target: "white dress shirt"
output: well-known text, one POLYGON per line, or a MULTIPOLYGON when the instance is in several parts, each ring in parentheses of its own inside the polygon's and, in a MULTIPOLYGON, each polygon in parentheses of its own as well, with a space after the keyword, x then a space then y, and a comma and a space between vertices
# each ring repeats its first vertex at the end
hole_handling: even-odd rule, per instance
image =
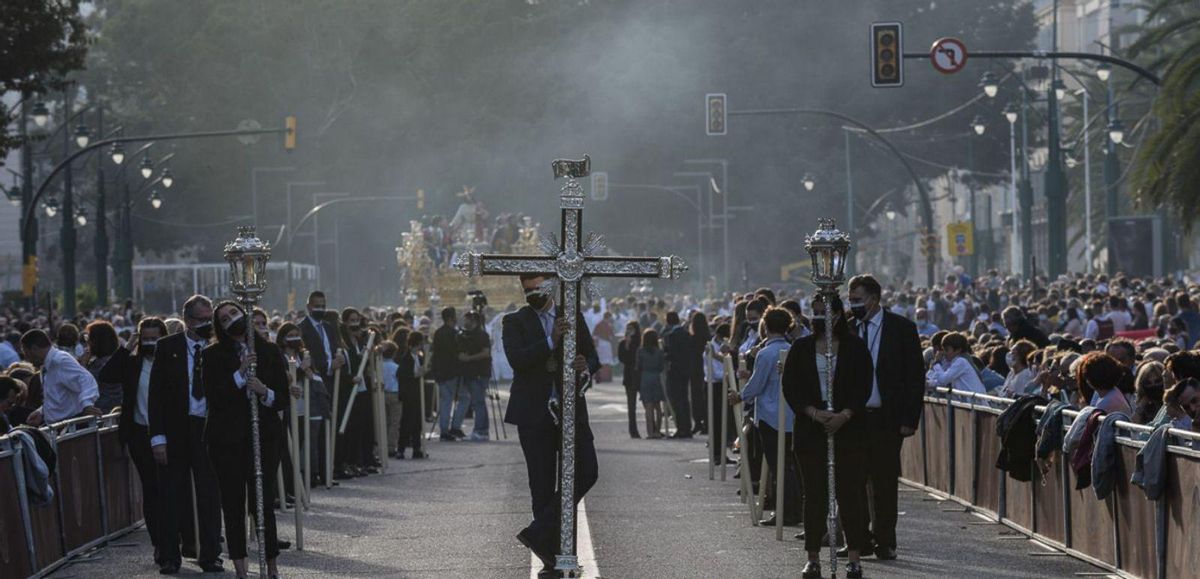
POLYGON ((332 358, 334 354, 331 349, 330 343, 323 323, 315 319, 310 315, 308 318, 318 333, 322 341, 323 348, 326 355, 327 364, 332 364, 332 358))
POLYGON ((987 393, 974 367, 966 357, 959 355, 947 366, 935 365, 928 370, 926 377, 928 383, 933 386, 942 387, 949 387, 953 390, 968 391, 983 394, 987 393))
POLYGON ((45 425, 76 417, 81 414, 86 407, 93 405, 99 396, 98 386, 92 374, 79 364, 72 354, 55 348, 50 348, 42 369, 42 380, 44 395, 42 414, 45 425))
MULTIPOLYGON (((882 322, 884 317, 882 307, 876 311, 874 316, 861 322, 866 328, 866 340, 873 363, 873 369, 877 366, 880 347, 882 322)), ((872 371, 872 386, 871 393, 866 404, 866 408, 880 408, 882 404, 881 394, 879 389, 877 373, 872 371)), ((864 334, 860 328, 860 338, 864 334)))
POLYGON ((555 347, 553 336, 553 330, 556 319, 556 312, 554 307, 550 307, 545 311, 541 311, 537 312, 547 339, 548 346, 552 351, 555 347))
POLYGON ((186 335, 188 363, 187 368, 187 397, 189 405, 189 415, 195 417, 202 418, 206 418, 207 414, 207 409, 206 398, 203 396, 198 400, 191 395, 193 384, 194 372, 195 364, 200 360, 197 360, 197 346, 201 355, 204 348, 208 345, 208 341, 204 340, 193 340, 190 335, 186 335))
POLYGON ((151 371, 153 363, 153 358, 143 358, 138 384, 137 398, 134 417, 133 417, 135 423, 143 426, 148 426, 148 396, 151 371))

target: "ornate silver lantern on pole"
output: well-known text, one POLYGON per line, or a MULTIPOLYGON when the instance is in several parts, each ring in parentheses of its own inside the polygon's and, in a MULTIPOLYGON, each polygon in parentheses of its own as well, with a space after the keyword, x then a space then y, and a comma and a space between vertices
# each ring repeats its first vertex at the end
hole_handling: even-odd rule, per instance
MULTIPOLYGON (((230 285, 232 293, 237 296, 248 317, 266 289, 267 281, 266 271, 271 252, 269 244, 257 237, 253 226, 243 226, 238 228, 237 238, 224 247, 224 256, 231 269, 230 285)), ((267 577, 265 558, 264 527, 263 474, 258 401, 256 396, 249 396, 255 481, 256 532, 260 577, 267 577)), ((252 325, 246 334, 246 349, 253 353, 255 333, 252 325)), ((256 364, 251 364, 248 369, 247 380, 256 375, 256 364)))
MULTIPOLYGON (((832 388, 834 371, 833 367, 832 328, 832 299, 838 296, 839 287, 845 282, 845 267, 851 244, 847 234, 838 230, 834 218, 818 218, 818 230, 805 238, 805 248, 810 255, 812 262, 811 280, 824 299, 828 321, 825 325, 825 386, 824 396, 827 411, 833 412, 832 388)), ((835 462, 834 435, 830 433, 827 437, 828 530, 831 577, 837 577, 837 566, 838 508, 835 488, 835 462)))

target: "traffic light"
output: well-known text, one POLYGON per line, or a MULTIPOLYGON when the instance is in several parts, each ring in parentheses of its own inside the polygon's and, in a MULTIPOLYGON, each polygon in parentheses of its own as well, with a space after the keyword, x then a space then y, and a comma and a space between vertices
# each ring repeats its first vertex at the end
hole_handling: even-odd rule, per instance
POLYGON ((872 87, 899 87, 903 85, 903 59, 902 24, 898 22, 876 23, 871 25, 872 63, 872 87))
POLYGON ((417 209, 422 210, 425 208, 425 192, 422 188, 417 191, 417 209))
POLYGON ((22 288, 24 297, 32 297, 38 280, 37 256, 28 256, 28 261, 24 264, 22 274, 22 288))
POLYGON ((593 172, 591 175, 592 184, 591 191, 591 198, 595 201, 606 201, 608 198, 607 172, 593 172))
POLYGON ((285 134, 285 150, 294 150, 296 147, 296 126, 297 124, 295 116, 287 116, 285 122, 285 127, 287 132, 285 134))
POLYGON ((722 93, 711 93, 706 95, 706 134, 709 136, 721 136, 727 134, 727 127, 726 123, 727 117, 726 94, 722 93))

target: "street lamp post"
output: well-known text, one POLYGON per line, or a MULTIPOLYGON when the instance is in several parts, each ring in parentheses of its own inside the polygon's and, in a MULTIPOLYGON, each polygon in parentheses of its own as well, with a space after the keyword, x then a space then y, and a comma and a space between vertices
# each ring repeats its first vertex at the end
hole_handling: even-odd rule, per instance
POLYGON ((1032 211, 1033 201, 1033 191, 1030 176, 1030 171, 1028 155, 1028 137, 1029 91, 1025 89, 1024 80, 1025 74, 1022 70, 1022 84, 1021 89, 1022 101, 1020 118, 1021 124, 1021 158, 1019 195, 1020 219, 1020 248, 1021 252, 1013 257, 1021 259, 1020 273, 1031 277, 1034 273, 1032 265, 1033 253, 1032 211))
MULTIPOLYGON (((108 276, 109 241, 107 232, 105 174, 103 154, 97 161, 97 192, 94 246, 97 304, 102 306, 108 302, 109 289, 108 276)), ((96 106, 97 136, 104 136, 104 127, 103 106, 96 106)))
MULTIPOLYGON (((1051 82, 1046 94, 1047 104, 1048 156, 1044 178, 1044 193, 1046 200, 1048 254, 1047 273, 1052 277, 1067 272, 1067 242, 1066 209, 1067 181, 1063 165, 1059 120, 1058 94, 1061 82, 1056 58, 1051 58, 1051 82)), ((1052 38, 1052 51, 1057 51, 1058 17, 1059 0, 1054 0, 1052 5, 1053 13, 1052 38)))
MULTIPOLYGON (((73 320, 76 313, 76 290, 75 251, 77 242, 73 193, 73 174, 71 158, 72 135, 70 130, 63 129, 64 156, 67 160, 64 170, 64 191, 61 209, 62 224, 60 234, 60 243, 62 251, 63 289, 62 313, 65 321, 73 320)), ((70 115, 72 101, 69 89, 63 91, 64 113, 70 115)))
POLYGON ((27 92, 23 94, 22 111, 22 118, 19 129, 22 140, 22 179, 21 202, 22 214, 29 223, 21 222, 22 230, 30 232, 22 236, 22 262, 24 270, 23 288, 30 299, 29 308, 33 312, 36 301, 36 293, 32 287, 26 287, 32 280, 32 272, 36 258, 36 239, 39 234, 37 224, 36 211, 30 211, 33 200, 33 176, 32 145, 28 130, 28 123, 31 117, 35 118, 34 122, 40 126, 45 124, 48 119, 44 114, 48 114, 45 104, 40 102, 31 107, 29 101, 31 94, 27 92))
POLYGON ((969 262, 970 268, 970 274, 973 279, 978 277, 979 251, 979 244, 978 229, 976 225, 976 219, 978 214, 976 210, 976 196, 974 154, 974 136, 982 136, 986 131, 987 126, 982 117, 976 116, 971 124, 973 134, 969 134, 967 138, 967 155, 968 175, 966 184, 969 192, 969 208, 973 249, 969 262))

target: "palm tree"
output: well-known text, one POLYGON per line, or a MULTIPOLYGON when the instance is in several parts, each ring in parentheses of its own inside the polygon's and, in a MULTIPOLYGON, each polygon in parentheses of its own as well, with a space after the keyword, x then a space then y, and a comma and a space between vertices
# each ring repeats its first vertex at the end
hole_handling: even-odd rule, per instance
POLYGON ((1152 110, 1159 123, 1158 130, 1147 136, 1131 167, 1132 189, 1138 202, 1146 206, 1166 205, 1171 208, 1187 229, 1200 215, 1200 90, 1200 5, 1193 0, 1152 0, 1146 7, 1146 17, 1139 31, 1141 37, 1129 48, 1129 56, 1142 58, 1148 67, 1164 80, 1152 110))

